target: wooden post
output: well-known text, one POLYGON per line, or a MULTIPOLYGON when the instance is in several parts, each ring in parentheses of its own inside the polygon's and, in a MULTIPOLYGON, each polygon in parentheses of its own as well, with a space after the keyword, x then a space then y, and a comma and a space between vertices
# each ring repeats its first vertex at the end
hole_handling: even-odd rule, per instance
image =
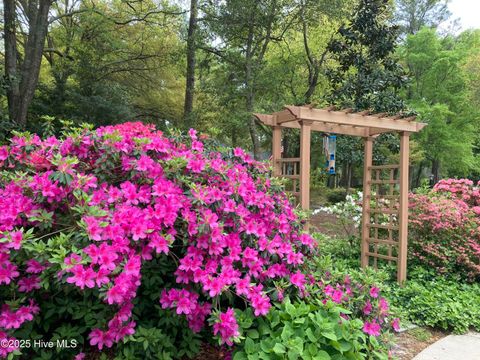
POLYGON ((311 131, 311 127, 312 121, 307 121, 303 120, 299 122, 301 127, 300 132, 300 203, 303 210, 309 210, 310 204, 310 153, 311 131))
POLYGON ((409 137, 410 133, 406 132, 402 132, 400 135, 400 161, 399 174, 400 178, 399 184, 400 190, 398 223, 399 225, 399 235, 397 279, 401 285, 406 280, 407 274, 408 235, 408 204, 409 182, 409 137))
POLYGON ((361 246, 361 266, 364 267, 368 266, 369 260, 368 254, 369 250, 369 245, 370 229, 368 225, 370 224, 370 211, 371 189, 371 170, 373 154, 373 145, 374 137, 366 137, 364 140, 364 163, 363 186, 363 195, 362 218, 362 228, 361 235, 362 233, 361 246))
POLYGON ((281 164, 278 160, 282 159, 281 158, 281 146, 282 128, 279 126, 273 126, 272 135, 272 158, 273 176, 278 176, 282 175, 282 171, 281 164))

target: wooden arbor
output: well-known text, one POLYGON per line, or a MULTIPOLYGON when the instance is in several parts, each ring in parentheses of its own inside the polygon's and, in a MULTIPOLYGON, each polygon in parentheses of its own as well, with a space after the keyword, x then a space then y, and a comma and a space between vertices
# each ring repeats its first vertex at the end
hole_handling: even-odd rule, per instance
POLYGON ((401 283, 406 280, 408 222, 409 137, 411 133, 420 131, 426 124, 415 121, 415 117, 389 116, 384 113, 372 115, 369 111, 355 112, 350 109, 336 110, 332 107, 319 109, 308 106, 285 106, 284 110, 269 115, 263 114, 254 114, 262 123, 273 128, 272 147, 273 175, 292 179, 292 193, 297 197, 302 208, 308 211, 310 199, 310 149, 311 131, 363 137, 364 143, 363 210, 361 235, 361 267, 372 265, 376 267, 378 259, 397 261, 397 280, 401 283), (377 166, 372 165, 373 142, 378 135, 393 132, 400 133, 400 164, 377 166), (300 130, 300 158, 282 158, 281 147, 282 128, 295 128, 300 130))

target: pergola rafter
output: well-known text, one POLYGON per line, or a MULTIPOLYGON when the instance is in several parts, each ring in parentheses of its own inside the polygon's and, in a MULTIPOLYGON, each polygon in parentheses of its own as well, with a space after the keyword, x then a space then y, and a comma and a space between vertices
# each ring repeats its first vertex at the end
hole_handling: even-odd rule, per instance
POLYGON ((406 280, 407 242, 408 232, 408 183, 409 161, 409 137, 411 133, 418 132, 427 125, 416 121, 415 116, 405 116, 401 114, 391 116, 386 113, 372 113, 368 111, 355 112, 351 108, 339 110, 332 106, 320 109, 309 106, 285 106, 284 110, 270 114, 254 114, 262 124, 273 127, 272 149, 273 175, 290 179, 292 183, 292 193, 297 197, 302 208, 308 211, 310 204, 310 151, 311 131, 362 137, 364 141, 364 167, 363 190, 364 198, 363 205, 361 259, 362 267, 368 266, 372 261, 375 267, 378 259, 397 261, 397 278, 400 283, 406 280), (400 163, 395 165, 373 166, 372 161, 374 139, 381 133, 393 133, 400 134, 400 163), (300 158, 282 158, 281 147, 282 128, 300 129, 300 158), (376 188, 375 195, 372 195, 372 187, 376 188), (387 179, 381 178, 387 174, 387 179), (386 247, 386 253, 381 252, 386 247))

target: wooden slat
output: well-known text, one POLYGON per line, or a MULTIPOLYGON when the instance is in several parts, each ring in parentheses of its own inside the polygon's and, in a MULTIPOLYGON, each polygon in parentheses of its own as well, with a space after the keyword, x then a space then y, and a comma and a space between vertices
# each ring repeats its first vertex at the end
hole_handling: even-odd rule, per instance
POLYGON ((392 230, 398 230, 398 226, 390 225, 372 224, 367 224, 368 227, 373 228, 383 229, 392 230))
POLYGON ((310 204, 310 163, 311 141, 311 128, 312 122, 303 120, 301 121, 300 138, 300 177, 299 175, 300 183, 300 205, 303 210, 309 210, 310 204))
POLYGON ((281 144, 282 132, 282 128, 278 126, 274 126, 272 132, 272 146, 273 176, 278 176, 282 174, 281 166, 279 162, 279 161, 281 157, 281 144))
POLYGON ((289 162, 299 162, 300 160, 299 156, 298 158, 282 158, 275 160, 278 162, 286 163, 289 162))
POLYGON ((369 170, 380 170, 395 169, 399 168, 399 165, 397 164, 391 164, 387 165, 379 165, 371 166, 370 165, 369 170))
POLYGON ((372 244, 372 243, 379 244, 394 245, 398 245, 398 242, 392 240, 384 239, 378 239, 371 238, 367 239, 367 241, 372 244))
POLYGON ((372 199, 399 199, 399 195, 369 195, 368 197, 372 199))
POLYGON ((407 273, 408 228, 408 211, 409 173, 409 133, 405 132, 400 135, 400 189, 399 212, 399 243, 398 259, 399 257, 397 272, 397 280, 401 285, 406 281, 407 273))
POLYGON ((296 174, 297 175, 290 175, 286 174, 288 175, 281 175, 279 176, 287 179, 298 179, 296 180, 300 179, 300 175, 296 174))
POLYGON ((400 212, 397 210, 384 209, 380 209, 376 208, 378 209, 369 209, 369 212, 372 214, 397 214, 400 212))
POLYGON ((369 182, 371 183, 369 184, 376 185, 385 185, 394 184, 398 184, 401 182, 398 180, 373 180, 369 182))
POLYGON ((378 257, 376 258, 387 260, 396 261, 399 260, 395 257, 381 254, 376 254, 369 252, 367 252, 366 255, 373 257, 378 257))
POLYGON ((364 196, 362 210, 361 250, 361 266, 365 268, 368 266, 369 260, 368 256, 369 248, 369 244, 367 240, 370 236, 370 231, 367 226, 370 222, 370 202, 368 197, 371 193, 371 187, 370 183, 371 179, 371 172, 368 168, 372 165, 373 151, 373 144, 374 138, 368 137, 364 139, 364 163, 363 186, 363 192, 364 196))

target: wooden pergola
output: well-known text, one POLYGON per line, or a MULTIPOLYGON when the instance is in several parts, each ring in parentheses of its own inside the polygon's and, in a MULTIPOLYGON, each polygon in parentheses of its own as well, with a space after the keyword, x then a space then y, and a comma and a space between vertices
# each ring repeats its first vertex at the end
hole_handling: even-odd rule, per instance
POLYGON ((273 128, 272 147, 273 176, 290 179, 292 184, 292 194, 296 196, 302 208, 307 211, 310 206, 310 153, 311 131, 318 131, 323 133, 355 136, 364 138, 363 212, 361 234, 361 267, 372 265, 376 267, 378 259, 397 262, 397 278, 400 283, 406 281, 408 224, 409 160, 409 137, 411 133, 419 132, 426 124, 415 121, 415 116, 405 117, 403 115, 389 116, 385 113, 372 114, 368 111, 355 112, 351 109, 336 110, 332 107, 319 109, 308 106, 285 106, 284 110, 270 114, 254 114, 262 123, 273 128), (375 166, 372 163, 373 146, 375 138, 382 133, 400 133, 400 164, 375 166), (283 128, 300 129, 300 156, 296 158, 282 158, 281 141, 283 128))

